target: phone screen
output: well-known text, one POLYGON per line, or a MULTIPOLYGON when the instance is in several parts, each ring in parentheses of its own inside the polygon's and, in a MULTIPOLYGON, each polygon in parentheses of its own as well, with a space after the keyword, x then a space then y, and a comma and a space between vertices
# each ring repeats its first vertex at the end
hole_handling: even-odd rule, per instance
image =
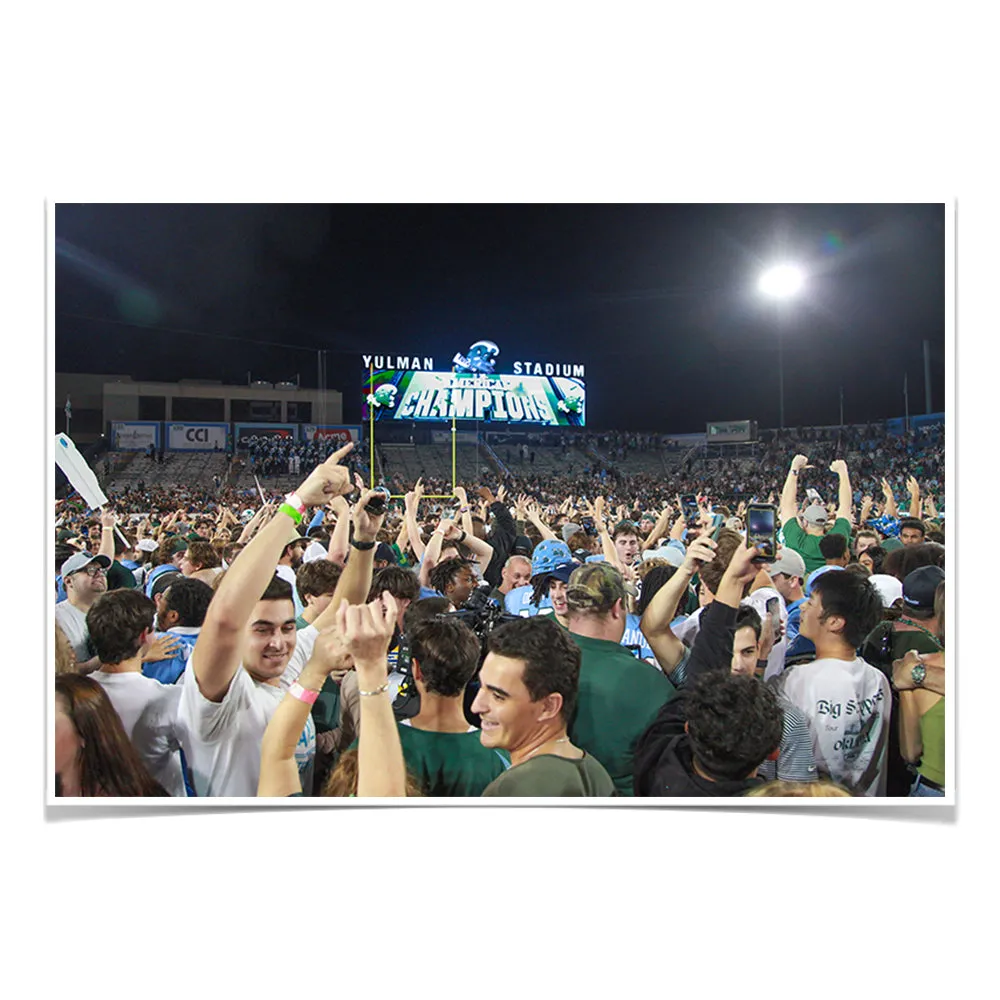
POLYGON ((769 598, 766 603, 766 609, 767 613, 773 616, 777 615, 779 610, 779 598, 769 598))
POLYGON ((765 505, 756 506, 752 505, 747 510, 747 535, 748 545, 757 548, 761 559, 773 561, 776 554, 775 523, 775 510, 773 506, 765 505))
POLYGON ((700 513, 697 502, 696 496, 691 494, 681 496, 682 511, 688 528, 697 528, 700 523, 700 513))

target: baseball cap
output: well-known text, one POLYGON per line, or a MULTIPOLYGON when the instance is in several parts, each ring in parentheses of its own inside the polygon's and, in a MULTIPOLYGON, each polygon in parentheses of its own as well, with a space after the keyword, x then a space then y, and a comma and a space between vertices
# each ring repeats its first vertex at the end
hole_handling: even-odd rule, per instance
POLYGON ((394 551, 387 543, 381 542, 377 546, 374 559, 378 561, 386 561, 392 565, 396 565, 398 561, 394 551))
POLYGON ((563 541, 568 543, 573 534, 583 530, 582 526, 578 524, 570 522, 568 522, 563 525, 561 530, 563 541))
POLYGON ((610 563, 605 561, 597 563, 588 563, 574 570, 568 581, 567 596, 567 604, 571 610, 605 612, 609 611, 618 600, 624 600, 626 594, 623 577, 610 563))
POLYGON ((178 552, 186 551, 188 547, 187 539, 180 537, 175 537, 171 542, 167 553, 172 556, 178 552))
POLYGON ((809 524, 817 526, 825 526, 829 518, 826 508, 820 504, 812 504, 806 508, 803 514, 805 521, 809 524))
POLYGON ((798 577, 804 580, 807 575, 804 560, 798 552, 786 546, 782 548, 780 558, 769 566, 768 573, 772 578, 777 574, 785 574, 791 577, 798 577))
POLYGON ((314 540, 309 545, 303 554, 303 563, 308 563, 318 560, 327 558, 328 554, 327 550, 322 543, 314 540))
POLYGON ((304 542, 307 540, 298 531, 294 524, 289 526, 289 530, 283 547, 300 542, 304 542))
POLYGON ((661 559, 665 560, 675 567, 679 567, 684 563, 685 554, 678 550, 676 546, 665 545, 660 547, 648 549, 642 554, 642 560, 647 561, 655 559, 661 559))
POLYGON ((60 574, 64 579, 71 575, 84 569, 92 563, 96 562, 97 564, 105 569, 109 568, 111 564, 111 560, 107 557, 103 555, 91 555, 85 552, 81 552, 72 556, 63 563, 60 569, 60 574))
POLYGON ((532 544, 529 538, 524 535, 518 535, 515 538, 510 555, 519 555, 529 557, 532 555, 532 544))
POLYGON ((934 565, 917 568, 905 577, 902 584, 902 592, 903 602, 906 607, 923 611, 932 611, 934 606, 934 597, 937 585, 945 579, 944 569, 934 565))
POLYGON ((831 571, 843 571, 844 567, 840 566, 825 565, 811 572, 805 582, 804 593, 807 596, 811 596, 816 579, 825 573, 831 571))
POLYGON ((147 538, 138 540, 137 547, 141 551, 150 553, 157 550, 158 546, 155 540, 147 538))
POLYGON ((173 570, 160 573, 153 582, 150 588, 150 597, 154 597, 158 594, 162 593, 177 579, 182 578, 182 574, 177 570, 173 570))
POLYGON ((896 577, 885 574, 874 574, 869 577, 869 581, 878 593, 885 608, 889 608, 903 596, 903 585, 896 577))

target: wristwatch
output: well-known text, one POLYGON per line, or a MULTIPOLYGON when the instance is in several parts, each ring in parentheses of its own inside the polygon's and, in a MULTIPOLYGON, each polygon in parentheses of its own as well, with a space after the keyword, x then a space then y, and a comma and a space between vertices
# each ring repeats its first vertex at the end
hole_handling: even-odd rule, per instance
POLYGON ((926 676, 926 668, 921 662, 912 667, 911 672, 911 679, 916 688, 922 686, 926 676))
POLYGON ((353 538, 349 544, 360 551, 367 551, 372 549, 376 546, 376 541, 365 542, 359 541, 353 538))

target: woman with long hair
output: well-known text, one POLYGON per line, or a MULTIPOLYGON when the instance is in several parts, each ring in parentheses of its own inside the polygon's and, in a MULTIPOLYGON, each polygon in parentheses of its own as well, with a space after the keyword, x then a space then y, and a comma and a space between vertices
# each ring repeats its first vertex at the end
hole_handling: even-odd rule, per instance
POLYGON ((117 797, 169 796, 166 790, 150 776, 142 760, 127 736, 120 719, 103 687, 92 678, 72 673, 63 673, 55 677, 55 752, 56 794, 64 797, 87 796, 117 797))

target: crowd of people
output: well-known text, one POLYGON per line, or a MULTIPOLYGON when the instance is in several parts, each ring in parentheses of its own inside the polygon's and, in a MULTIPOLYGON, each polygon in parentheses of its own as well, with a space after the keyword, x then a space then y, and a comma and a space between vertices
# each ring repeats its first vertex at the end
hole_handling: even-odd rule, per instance
MULTIPOLYGON (((593 472, 543 476, 521 467, 504 480, 458 486, 432 478, 366 490, 353 467, 350 444, 329 456, 322 443, 250 442, 255 468, 301 469, 301 486, 263 505, 256 491, 151 486, 110 495, 106 509, 92 512, 76 494, 56 502, 56 788, 59 795, 213 797, 278 796, 942 796, 945 788, 944 644, 943 442, 940 427, 890 440, 875 428, 833 434, 821 429, 767 436, 749 467, 714 467, 703 457, 664 476, 593 472), (746 529, 750 503, 772 503, 778 528, 773 551, 746 529), (695 494, 696 514, 680 497, 695 494)), ((663 446, 651 438, 611 442, 618 448, 663 446)))

